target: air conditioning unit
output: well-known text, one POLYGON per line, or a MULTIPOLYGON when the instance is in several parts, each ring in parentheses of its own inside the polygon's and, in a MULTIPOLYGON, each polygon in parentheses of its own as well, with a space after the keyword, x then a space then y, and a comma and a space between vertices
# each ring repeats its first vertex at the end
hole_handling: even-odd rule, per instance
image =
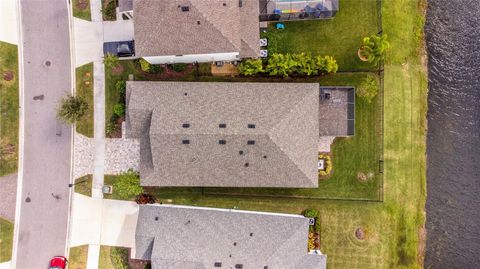
POLYGON ((267 38, 261 38, 260 41, 260 45, 261 47, 265 47, 268 46, 268 42, 267 38))
POLYGON ((260 55, 263 59, 264 58, 268 57, 268 50, 260 50, 260 55))

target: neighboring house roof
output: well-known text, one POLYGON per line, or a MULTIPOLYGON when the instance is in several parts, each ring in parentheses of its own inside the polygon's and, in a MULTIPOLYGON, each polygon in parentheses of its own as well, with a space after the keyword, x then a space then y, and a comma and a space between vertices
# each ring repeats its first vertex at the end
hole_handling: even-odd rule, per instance
POLYGON ((228 53, 239 52, 241 57, 258 57, 260 52, 259 39, 259 3, 254 1, 243 1, 241 6, 238 0, 207 1, 203 0, 167 0, 163 1, 153 0, 134 0, 134 29, 136 53, 139 57, 154 56, 197 54, 228 53), (182 11, 182 7, 188 7, 188 11, 182 11))
POLYGON ((253 187, 318 187, 318 171, 317 167, 319 130, 319 85, 315 83, 213 83, 191 82, 148 82, 128 81, 127 86, 127 138, 140 138, 140 167, 141 185, 146 186, 210 186, 253 187), (226 128, 220 128, 220 124, 226 124, 226 128))
POLYGON ((164 205, 140 205, 136 234, 135 259, 152 260, 152 269, 198 269, 215 268, 214 263, 221 263, 221 268, 236 268, 240 263, 244 268, 293 269, 326 269, 326 256, 321 254, 308 254, 307 250, 309 219, 302 216, 295 215, 221 209, 164 205))

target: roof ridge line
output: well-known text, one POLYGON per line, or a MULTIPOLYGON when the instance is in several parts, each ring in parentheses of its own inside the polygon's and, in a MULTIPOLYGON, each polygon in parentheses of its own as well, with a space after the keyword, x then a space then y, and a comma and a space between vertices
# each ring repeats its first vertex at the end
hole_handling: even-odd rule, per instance
MULTIPOLYGON (((289 155, 285 153, 284 149, 273 140, 271 136, 271 131, 285 121, 286 117, 283 117, 278 123, 272 126, 272 127, 267 133, 268 138, 272 141, 272 143, 276 145, 287 157, 295 166, 298 170, 300 170, 303 175, 307 178, 309 178, 307 174, 301 169, 295 161, 291 159, 289 155)), ((292 107, 285 115, 287 116, 291 114, 293 110, 297 109, 297 108, 301 102, 302 103, 309 96, 308 92, 307 94, 292 106, 292 107)))
MULTIPOLYGON (((230 41, 230 39, 226 36, 225 35, 217 26, 217 25, 210 20, 209 19, 200 9, 196 8, 196 6, 191 0, 188 1, 191 3, 192 7, 195 7, 195 8, 204 19, 209 23, 221 34, 223 38, 225 38, 228 42, 230 44, 235 48, 238 49, 238 52, 241 52, 241 42, 240 44, 240 48, 239 48, 234 44, 230 41)), ((241 41, 244 39, 240 38, 240 42, 241 41)))

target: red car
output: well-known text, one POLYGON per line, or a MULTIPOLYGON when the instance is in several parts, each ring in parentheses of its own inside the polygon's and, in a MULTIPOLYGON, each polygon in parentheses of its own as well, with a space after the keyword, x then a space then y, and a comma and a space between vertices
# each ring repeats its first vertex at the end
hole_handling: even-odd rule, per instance
POLYGON ((65 269, 68 262, 69 261, 65 258, 67 257, 60 256, 56 256, 52 258, 50 262, 49 269, 65 269))

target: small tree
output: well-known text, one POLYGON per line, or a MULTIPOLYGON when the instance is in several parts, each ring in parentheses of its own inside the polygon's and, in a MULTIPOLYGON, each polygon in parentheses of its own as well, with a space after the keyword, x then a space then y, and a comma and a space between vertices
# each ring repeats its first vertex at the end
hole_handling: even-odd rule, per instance
POLYGON ((247 60, 243 60, 239 66, 239 71, 241 75, 248 76, 253 76, 259 73, 263 73, 264 72, 262 60, 260 59, 245 59, 247 60))
POLYGON ((123 117, 125 114, 125 105, 122 103, 117 103, 119 104, 115 104, 113 109, 115 114, 119 117, 123 117))
POLYGON ((385 56, 386 51, 390 48, 390 44, 387 40, 387 34, 381 35, 371 35, 373 36, 363 38, 362 42, 362 46, 360 48, 358 53, 359 57, 362 61, 366 61, 375 65, 377 65, 379 61, 383 60, 385 56))
POLYGON ((325 59, 326 67, 326 73, 336 73, 338 70, 338 65, 335 59, 331 56, 325 56, 324 59, 325 59))
POLYGON ((377 78, 373 75, 368 75, 358 86, 356 90, 356 95, 363 99, 369 103, 375 98, 378 93, 378 82, 377 78))
POLYGON ((57 117, 64 122, 68 124, 73 124, 84 116, 88 108, 88 103, 82 98, 77 96, 73 96, 69 94, 62 99, 59 107, 57 113, 57 117))
POLYGON ((104 60, 103 60, 106 67, 111 68, 113 68, 119 65, 119 60, 118 56, 111 54, 113 53, 108 53, 104 56, 104 60))
POLYGON ((149 73, 150 72, 151 64, 147 61, 145 59, 141 58, 139 61, 140 65, 142 71, 149 73))
POLYGON ((139 174, 131 169, 125 172, 120 174, 117 179, 113 184, 113 191, 116 192, 118 197, 125 200, 130 200, 134 198, 143 192, 143 188, 140 185, 140 181, 139 174))

